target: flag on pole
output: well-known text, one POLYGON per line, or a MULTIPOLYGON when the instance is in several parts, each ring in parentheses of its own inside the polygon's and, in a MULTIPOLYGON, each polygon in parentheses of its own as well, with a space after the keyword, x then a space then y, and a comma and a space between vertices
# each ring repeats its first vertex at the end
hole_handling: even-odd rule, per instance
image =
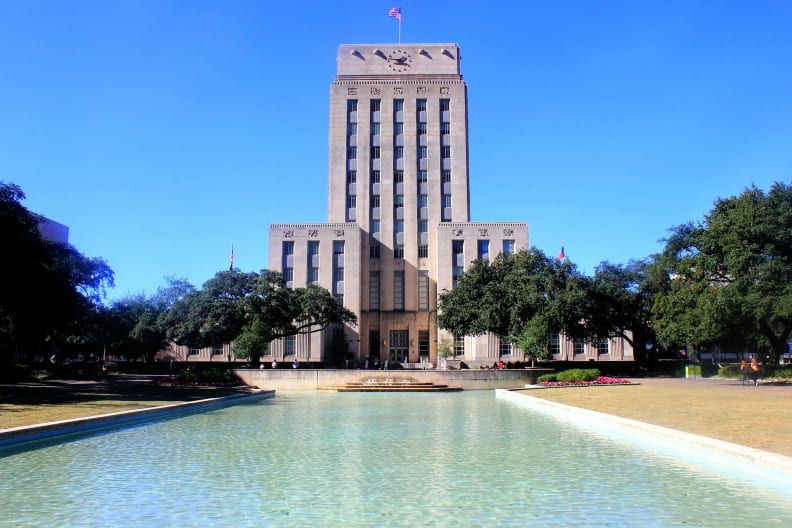
POLYGON ((234 249, 233 244, 232 242, 231 249, 230 258, 230 262, 229 271, 233 271, 234 265, 234 249))
POLYGON ((557 258, 557 259, 559 262, 564 260, 565 258, 565 253, 563 244, 562 244, 560 252, 557 258))
POLYGON ((400 6, 398 6, 390 9, 388 16, 393 17, 397 19, 397 21, 401 22, 401 10, 400 6))

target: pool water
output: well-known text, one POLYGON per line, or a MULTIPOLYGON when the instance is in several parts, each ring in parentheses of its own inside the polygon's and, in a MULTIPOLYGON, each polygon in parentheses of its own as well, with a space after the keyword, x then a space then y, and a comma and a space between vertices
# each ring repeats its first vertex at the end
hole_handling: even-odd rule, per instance
POLYGON ((220 527, 257 526, 680 526, 789 526, 792 519, 792 500, 744 481, 619 444, 527 409, 497 400, 492 391, 452 393, 333 393, 301 391, 202 413, 53 441, 0 449, 0 526, 216 526, 220 527))

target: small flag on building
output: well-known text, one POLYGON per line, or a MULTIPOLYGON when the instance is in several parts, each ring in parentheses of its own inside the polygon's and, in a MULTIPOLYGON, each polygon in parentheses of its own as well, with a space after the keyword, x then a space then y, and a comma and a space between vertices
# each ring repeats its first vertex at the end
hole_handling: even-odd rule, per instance
POLYGON ((230 262, 229 271, 233 271, 234 265, 234 249, 233 244, 232 242, 231 249, 230 258, 230 262))
POLYGON ((388 16, 393 17, 397 19, 397 21, 401 22, 401 8, 399 7, 395 7, 391 8, 388 14, 388 16))
POLYGON ((566 258, 563 244, 562 244, 560 252, 557 258, 557 259, 559 262, 564 260, 566 258))

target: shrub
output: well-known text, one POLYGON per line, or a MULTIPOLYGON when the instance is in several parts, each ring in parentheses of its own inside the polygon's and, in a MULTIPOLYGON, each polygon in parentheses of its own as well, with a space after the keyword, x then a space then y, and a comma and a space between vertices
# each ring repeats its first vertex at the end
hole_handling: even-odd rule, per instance
POLYGON ((600 373, 598 369, 571 369, 558 373, 556 376, 556 381, 563 382, 575 382, 594 381, 599 377, 600 373))
POLYGON ((221 369, 214 368, 205 370, 197 369, 186 369, 180 373, 180 381, 185 384, 199 383, 200 384, 226 384, 235 380, 228 371, 221 369))
POLYGON ((557 375, 554 373, 548 373, 550 374, 545 374, 540 376, 537 381, 540 383, 547 382, 553 382, 557 381, 557 375))
POLYGON ((741 375, 740 366, 737 364, 729 364, 721 367, 718 371, 718 377, 729 379, 740 379, 741 375))

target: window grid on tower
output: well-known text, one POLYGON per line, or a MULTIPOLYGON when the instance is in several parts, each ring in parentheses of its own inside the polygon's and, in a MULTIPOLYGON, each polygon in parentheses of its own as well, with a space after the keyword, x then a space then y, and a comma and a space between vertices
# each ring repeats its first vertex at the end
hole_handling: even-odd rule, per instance
POLYGON ((332 294, 340 304, 343 304, 344 280, 344 240, 335 240, 333 243, 333 260, 332 264, 333 278, 332 294))
POLYGON ((450 99, 440 99, 439 103, 440 107, 440 156, 442 175, 441 189, 443 205, 441 212, 441 221, 452 221, 451 194, 451 140, 450 99))
POLYGON ((393 125, 394 129, 393 148, 393 246, 393 254, 394 258, 404 258, 404 235, 403 231, 404 219, 404 185, 403 181, 404 171, 404 125, 403 99, 394 99, 393 125))
POLYGON ((358 100, 347 100, 347 143, 346 148, 347 152, 346 197, 346 221, 355 221, 356 217, 355 207, 356 201, 356 171, 353 160, 357 159, 357 112, 358 100))
MULTIPOLYGON (((378 223, 381 217, 380 204, 381 182, 381 138, 380 134, 381 130, 381 101, 378 99, 372 99, 369 104, 370 108, 370 141, 369 194, 369 221, 378 223)), ((374 231, 370 223, 369 258, 379 258, 379 241, 377 233, 379 228, 374 231)))

